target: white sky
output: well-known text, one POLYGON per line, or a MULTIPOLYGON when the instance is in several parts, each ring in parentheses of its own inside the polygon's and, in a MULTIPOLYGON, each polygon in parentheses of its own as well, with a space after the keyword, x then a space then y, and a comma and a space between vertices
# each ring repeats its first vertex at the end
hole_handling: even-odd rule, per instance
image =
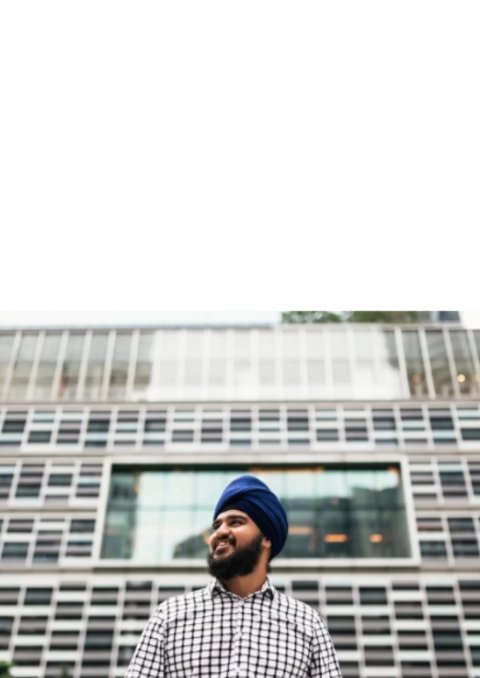
MULTIPOLYGON (((107 312, 127 313, 131 322, 143 322, 139 313, 148 312, 147 322, 163 322, 152 309, 253 310, 269 309, 478 308, 478 236, 480 220, 480 90, 478 86, 480 3, 474 0, 458 3, 418 0, 344 0, 337 2, 262 0, 223 1, 87 0, 80 2, 26 0, 0 3, 0 226, 0 307, 9 323, 107 322, 107 312)), ((108 314, 108 322, 122 322, 121 316, 108 314)))

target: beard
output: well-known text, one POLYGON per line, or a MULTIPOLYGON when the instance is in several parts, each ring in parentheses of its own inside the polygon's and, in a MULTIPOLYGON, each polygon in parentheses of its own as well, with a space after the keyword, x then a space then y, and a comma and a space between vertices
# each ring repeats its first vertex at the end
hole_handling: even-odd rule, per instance
POLYGON ((262 550, 262 541, 263 537, 261 534, 252 539, 251 542, 244 547, 233 552, 229 557, 214 559, 213 553, 209 553, 207 557, 208 570, 211 575, 220 580, 228 580, 236 576, 243 576, 251 574, 255 569, 258 564, 262 550))

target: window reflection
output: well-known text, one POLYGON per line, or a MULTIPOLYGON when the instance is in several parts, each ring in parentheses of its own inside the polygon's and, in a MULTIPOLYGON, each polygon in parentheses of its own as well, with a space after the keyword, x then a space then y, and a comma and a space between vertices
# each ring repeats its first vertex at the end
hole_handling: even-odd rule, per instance
POLYGON ((102 390, 108 335, 104 332, 96 332, 92 334, 89 354, 87 363, 83 397, 86 399, 100 399, 102 390))
POLYGON ((52 393, 53 382, 57 365, 61 335, 60 333, 53 333, 49 332, 45 336, 41 352, 33 394, 34 400, 47 400, 51 399, 52 393))
POLYGON ((131 332, 122 332, 116 334, 114 351, 109 383, 108 397, 112 399, 119 399, 125 397, 125 393, 128 374, 131 340, 131 332))
POLYGON ((377 397, 384 397, 388 398, 399 397, 402 395, 402 388, 398 355, 394 332, 390 330, 378 330, 374 329, 374 336, 376 340, 379 363, 380 386, 377 397))
POLYGON ((443 332, 436 330, 428 330, 426 333, 428 347, 432 373, 436 394, 441 397, 447 397, 454 394, 454 390, 450 372, 447 354, 445 345, 443 332))
POLYGON ((466 331, 462 330, 451 330, 450 335, 456 371, 456 377, 460 394, 478 394, 478 384, 472 356, 469 345, 466 331))
POLYGON ((417 397, 428 395, 428 389, 426 377, 418 332, 415 330, 402 330, 402 335, 407 371, 407 376, 409 385, 410 395, 417 397))
POLYGON ((76 395, 81 362, 85 337, 85 333, 71 332, 68 338, 64 360, 62 366, 59 387, 58 399, 66 400, 74 400, 76 395))
POLYGON ((374 386, 376 382, 376 375, 374 349, 372 334, 370 329, 361 329, 355 328, 353 331, 354 340, 355 362, 355 391, 358 397, 374 397, 374 386))
POLYGON ((264 468, 219 470, 179 469, 145 470, 119 467, 113 470, 102 551, 102 557, 130 559, 139 562, 166 562, 179 558, 205 558, 214 503, 229 480, 244 472, 252 472, 265 481, 281 498, 288 512, 290 529, 283 557, 308 558, 357 557, 409 557, 410 549, 400 469, 397 464, 337 465, 275 469, 264 468))
POLYGON ((28 387, 38 338, 38 334, 24 333, 22 336, 19 348, 14 365, 10 384, 9 395, 10 400, 21 399, 26 397, 28 387))
POLYGON ((1 333, 0 336, 0 392, 4 385, 7 371, 10 360, 13 345, 14 335, 13 333, 1 333))

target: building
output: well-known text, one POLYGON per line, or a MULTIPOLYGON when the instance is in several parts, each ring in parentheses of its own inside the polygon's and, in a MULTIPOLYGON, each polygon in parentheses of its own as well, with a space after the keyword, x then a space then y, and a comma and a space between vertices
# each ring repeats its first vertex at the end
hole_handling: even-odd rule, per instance
POLYGON ((287 547, 273 567, 273 583, 321 610, 334 639, 345 678, 480 678, 480 333, 454 323, 396 326, 339 324, 214 327, 10 329, 0 332, 0 496, 1 508, 0 659, 13 659, 17 678, 121 678, 139 635, 154 606, 171 595, 206 584, 205 543, 215 499, 231 475, 250 469, 265 479, 287 503, 291 526, 287 547))

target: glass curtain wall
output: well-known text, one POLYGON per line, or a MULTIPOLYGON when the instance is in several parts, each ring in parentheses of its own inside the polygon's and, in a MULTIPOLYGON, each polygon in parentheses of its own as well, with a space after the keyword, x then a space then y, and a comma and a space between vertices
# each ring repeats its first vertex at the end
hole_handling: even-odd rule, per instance
POLYGON ((9 400, 19 400, 26 399, 28 390, 38 337, 38 334, 28 333, 23 333, 20 343, 13 369, 12 375, 10 383, 9 396, 9 400))
POLYGON ((69 331, 63 348, 63 331, 48 331, 43 336, 33 332, 22 332, 11 364, 15 333, 0 333, 0 385, 9 379, 7 400, 22 400, 32 397, 37 400, 99 400, 114 399, 150 400, 187 399, 191 400, 304 398, 333 399, 376 399, 421 398, 478 397, 480 393, 480 332, 449 328, 423 330, 404 328, 399 330, 370 326, 345 326, 258 329, 183 329, 143 330, 138 332, 138 350, 133 345, 133 331, 69 331), (396 331, 401 338, 406 369, 403 375, 397 348, 396 331), (427 345, 422 345, 423 331, 427 345))
POLYGON ((59 386, 58 399, 63 400, 75 400, 76 396, 85 339, 85 332, 71 332, 68 337, 64 360, 62 366, 59 386))
POLYGON ((112 364, 110 374, 108 392, 108 399, 117 400, 125 398, 130 359, 130 355, 132 336, 132 332, 117 332, 115 339, 115 343, 112 364))
POLYGON ((50 400, 52 396, 52 390, 58 361, 61 336, 60 332, 53 333, 48 331, 45 336, 42 347, 34 386, 33 391, 33 400, 50 400))
POLYGON ((445 343, 444 335, 441 330, 428 330, 426 333, 428 348, 432 374, 436 395, 443 398, 447 398, 455 394, 445 343))
POLYGON ((422 354, 419 335, 417 330, 402 330, 403 347, 405 356, 407 373, 410 395, 413 397, 423 397, 428 396, 428 387, 422 354))
POLYGON ((92 334, 89 353, 87 361, 84 386, 83 395, 83 399, 88 400, 97 400, 101 399, 105 368, 107 348, 108 336, 107 332, 93 332, 92 334))
POLYGON ((133 400, 148 400, 148 395, 152 385, 153 369, 154 347, 155 333, 151 331, 141 331, 139 339, 138 349, 133 386, 133 400))
POLYGON ((479 392, 478 376, 476 372, 471 351, 468 340, 466 330, 451 330, 449 334, 452 346, 456 371, 456 376, 459 392, 466 395, 477 395, 479 392))
POLYGON ((113 467, 101 557, 126 559, 146 563, 168 562, 180 558, 205 558, 214 503, 227 483, 241 473, 250 471, 265 481, 282 500, 288 513, 290 526, 288 541, 282 555, 287 558, 405 558, 411 555, 400 467, 396 464, 352 464, 281 468, 229 469, 156 469, 113 467))
POLYGON ((15 335, 12 333, 2 333, 0 336, 0 394, 1 394, 6 382, 7 372, 10 361, 13 345, 15 335))

